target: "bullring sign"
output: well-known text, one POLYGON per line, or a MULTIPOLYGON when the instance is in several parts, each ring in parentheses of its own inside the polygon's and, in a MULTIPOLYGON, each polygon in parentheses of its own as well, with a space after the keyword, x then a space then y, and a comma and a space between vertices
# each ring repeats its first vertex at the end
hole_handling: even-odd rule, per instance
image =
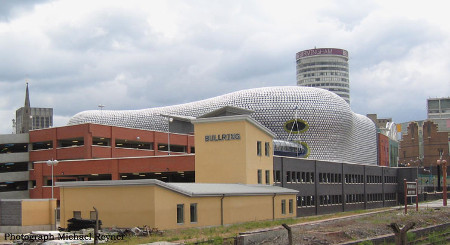
POLYGON ((216 141, 221 141, 236 140, 240 140, 240 134, 238 133, 234 133, 230 134, 224 134, 210 135, 206 135, 205 138, 205 142, 216 141))

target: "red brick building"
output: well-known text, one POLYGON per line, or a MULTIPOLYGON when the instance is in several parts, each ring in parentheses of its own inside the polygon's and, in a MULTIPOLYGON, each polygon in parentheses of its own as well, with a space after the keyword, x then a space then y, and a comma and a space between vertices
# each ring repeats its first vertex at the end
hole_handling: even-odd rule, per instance
POLYGON ((378 147, 377 145, 378 151, 377 155, 378 161, 378 165, 381 166, 390 166, 389 163, 390 156, 389 153, 389 137, 380 133, 377 133, 377 141, 378 147))
POLYGON ((411 166, 420 166, 421 164, 426 167, 431 166, 436 166, 436 160, 440 158, 439 151, 443 151, 443 159, 449 160, 449 145, 448 141, 449 137, 449 132, 440 132, 436 124, 431 121, 425 121, 421 127, 419 127, 418 123, 414 122, 409 123, 406 135, 403 135, 399 148, 399 164, 408 164, 411 166))
MULTIPOLYGON (((170 154, 169 156, 168 132, 151 131, 92 124, 82 124, 78 125, 30 131, 30 144, 33 148, 30 152, 30 160, 33 164, 30 176, 33 186, 30 190, 30 198, 51 198, 51 167, 46 164, 47 160, 59 160, 58 165, 54 166, 55 181, 90 180, 88 181, 148 178, 152 178, 174 182, 194 182, 195 156, 191 154, 195 152, 193 135, 179 134, 170 133, 170 154)), ((55 197, 59 197, 59 190, 54 188, 55 197)))

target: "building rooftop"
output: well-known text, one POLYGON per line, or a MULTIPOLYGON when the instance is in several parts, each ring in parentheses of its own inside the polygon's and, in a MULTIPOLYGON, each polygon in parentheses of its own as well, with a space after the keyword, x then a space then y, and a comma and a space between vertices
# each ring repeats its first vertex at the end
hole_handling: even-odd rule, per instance
POLYGON ((153 179, 141 179, 139 180, 119 180, 97 181, 86 181, 64 182, 55 182, 56 186, 61 187, 84 187, 129 186, 143 185, 148 186, 158 186, 190 197, 213 196, 235 196, 262 195, 285 194, 297 194, 298 191, 281 187, 268 185, 257 185, 235 184, 207 183, 168 183, 153 179))

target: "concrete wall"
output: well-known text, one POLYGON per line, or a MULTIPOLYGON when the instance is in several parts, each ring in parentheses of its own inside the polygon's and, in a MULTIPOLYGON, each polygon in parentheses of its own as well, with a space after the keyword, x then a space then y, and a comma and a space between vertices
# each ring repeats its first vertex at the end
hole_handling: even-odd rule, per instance
POLYGON ((0 203, 0 226, 21 226, 22 224, 22 204, 21 200, 1 200, 0 203))
POLYGON ((0 173, 0 181, 4 182, 11 181, 28 181, 29 177, 29 172, 27 171, 22 171, 18 172, 12 172, 0 173))
POLYGON ((23 152, 21 153, 12 153, 0 154, 0 163, 15 162, 28 162, 29 160, 29 153, 27 152, 23 152))
POLYGON ((1 134, 0 137, 0 144, 15 143, 28 143, 29 141, 29 134, 27 133, 23 134, 1 134))
POLYGON ((4 192, 0 192, 0 199, 26 199, 30 198, 29 192, 28 190, 24 190, 22 191, 14 191, 4 192))

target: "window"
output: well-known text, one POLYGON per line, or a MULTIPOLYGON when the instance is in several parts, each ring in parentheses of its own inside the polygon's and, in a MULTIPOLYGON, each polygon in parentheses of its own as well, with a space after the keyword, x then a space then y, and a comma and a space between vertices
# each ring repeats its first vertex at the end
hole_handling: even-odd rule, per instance
POLYGON ((0 144, 0 154, 7 153, 13 153, 28 152, 28 144, 26 143, 12 143, 8 144, 0 144))
POLYGON ((100 137, 93 137, 92 140, 92 145, 105 146, 110 146, 110 141, 112 141, 108 138, 100 137))
POLYGON ((45 142, 36 142, 32 143, 32 149, 34 150, 51 149, 53 148, 53 142, 51 141, 47 141, 45 142))
POLYGON ((184 204, 177 204, 177 224, 183 224, 184 222, 184 204))
POLYGON ((281 212, 282 214, 286 214, 286 200, 281 200, 281 212))
POLYGON ((293 199, 289 199, 289 213, 292 214, 293 214, 293 199))
POLYGON ((260 156, 261 156, 262 153, 260 152, 262 151, 261 146, 261 141, 257 141, 257 155, 260 156))
POLYGON ((281 182, 281 172, 280 170, 276 170, 275 172, 274 170, 274 182, 278 182, 277 183, 281 182))
MULTIPOLYGON (((145 142, 137 141, 122 139, 116 139, 115 142, 115 147, 118 148, 130 148, 148 150, 153 150, 153 143, 151 142, 145 142)), ((93 138, 93 144, 101 145, 105 145, 108 144, 109 139, 102 138, 98 138, 95 142, 93 138)))
POLYGON ((81 219, 81 211, 73 211, 73 218, 80 219, 81 219))
POLYGON ((70 139, 62 139, 58 141, 58 146, 61 147, 70 147, 83 146, 84 144, 84 138, 72 138, 70 139))
POLYGON ((90 211, 90 219, 92 220, 96 220, 96 212, 94 211, 90 211))
POLYGON ((6 163, 0 163, 0 173, 13 172, 24 171, 28 171, 28 162, 8 162, 6 163))
MULTIPOLYGON (((170 152, 181 152, 186 153, 186 146, 180 145, 176 145, 170 144, 170 152)), ((158 151, 169 151, 169 145, 167 144, 159 143, 158 146, 158 151)))
POLYGON ((269 153, 270 147, 269 142, 265 142, 265 156, 270 156, 270 151, 269 153))
POLYGON ((191 204, 190 205, 190 222, 193 223, 197 222, 197 204, 195 203, 191 204))
POLYGON ((257 180, 258 182, 256 183, 261 184, 262 184, 262 170, 260 169, 258 169, 257 174, 257 180))
POLYGON ((270 170, 266 170, 265 173, 265 181, 268 186, 270 183, 270 170))

